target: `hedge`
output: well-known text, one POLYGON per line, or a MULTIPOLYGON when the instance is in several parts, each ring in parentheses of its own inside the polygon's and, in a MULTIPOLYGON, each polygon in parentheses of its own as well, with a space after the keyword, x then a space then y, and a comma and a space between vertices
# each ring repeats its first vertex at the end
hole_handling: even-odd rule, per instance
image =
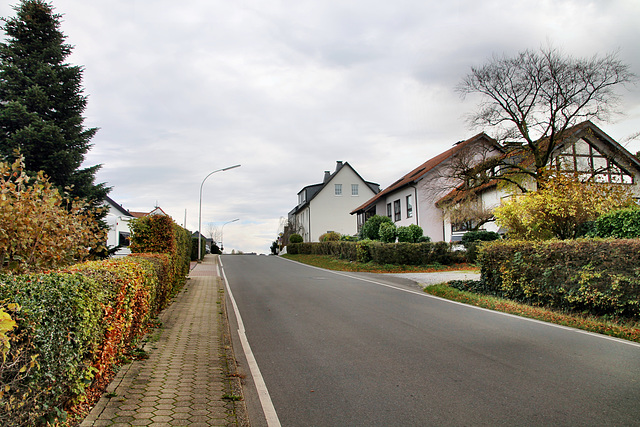
POLYGON ((479 256, 481 267, 481 283, 476 286, 480 291, 535 305, 580 312, 586 312, 596 315, 608 315, 636 319, 640 318, 640 239, 579 239, 575 240, 538 242, 524 241, 509 241, 491 242, 484 244, 479 256))
POLYGON ((84 392, 86 386, 91 383, 94 373, 92 358, 105 332, 104 313, 102 309, 107 293, 97 281, 80 275, 67 273, 51 273, 39 275, 9 275, 0 277, 0 300, 18 326, 7 334, 10 344, 9 352, 1 358, 2 364, 0 371, 3 387, 0 399, 0 425, 39 425, 65 415, 64 408, 67 403, 84 392))
POLYGON ((318 242, 291 244, 287 245, 287 253, 292 254, 303 254, 328 255, 352 261, 367 262, 372 261, 379 264, 422 265, 429 265, 437 263, 447 265, 465 262, 465 253, 451 250, 451 245, 445 242, 404 243, 383 243, 378 241, 362 240, 357 242, 338 241, 318 242))
POLYGON ((159 215, 153 215, 140 218, 130 221, 130 226, 132 233, 130 237, 131 240, 130 249, 132 253, 163 253, 168 254, 172 258, 174 273, 177 277, 184 277, 188 274, 190 265, 192 248, 192 240, 191 233, 187 230, 177 225, 169 216, 159 215))
POLYGON ((600 237, 604 238, 608 237, 621 238, 640 238, 640 210, 637 206, 610 212, 598 218, 592 225, 591 233, 595 237, 600 237))
POLYGON ((74 412, 78 404, 99 394, 109 382, 120 359, 134 348, 145 333, 149 322, 158 312, 169 304, 171 296, 182 286, 188 273, 191 248, 191 237, 188 231, 178 226, 168 217, 156 216, 136 222, 135 253, 125 258, 87 262, 54 272, 25 275, 0 275, 0 282, 0 380, 3 386, 0 390, 0 425, 41 425, 63 421, 69 412, 74 412))

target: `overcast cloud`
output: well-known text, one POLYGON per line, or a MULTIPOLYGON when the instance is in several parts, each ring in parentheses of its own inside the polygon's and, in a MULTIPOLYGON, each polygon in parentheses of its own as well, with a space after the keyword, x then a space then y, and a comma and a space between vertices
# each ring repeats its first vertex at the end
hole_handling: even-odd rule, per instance
MULTIPOLYGON (((297 192, 304 186, 322 181, 324 170, 334 170, 336 160, 348 161, 364 178, 385 187, 422 162, 479 131, 466 127, 464 115, 475 106, 474 99, 461 100, 453 87, 474 67, 495 55, 509 54, 550 44, 578 58, 619 50, 619 57, 640 76, 640 3, 636 0, 567 1, 469 0, 428 1, 424 0, 293 0, 289 1, 249 0, 53 0, 52 4, 63 17, 62 30, 75 48, 69 62, 85 67, 83 83, 89 99, 85 125, 99 127, 85 165, 103 164, 97 180, 114 187, 109 196, 132 211, 150 211, 157 204, 181 224, 194 231, 198 228, 199 185, 209 172, 239 163, 242 167, 212 175, 203 186, 202 223, 240 220, 224 228, 224 248, 267 253, 278 232, 280 220, 297 204, 297 192)), ((619 143, 640 130, 640 87, 636 86, 622 92, 625 115, 610 123, 596 123, 619 143)), ((11 6, 0 3, 0 16, 15 16, 11 6)), ((640 151, 640 140, 626 145, 631 152, 640 151)))

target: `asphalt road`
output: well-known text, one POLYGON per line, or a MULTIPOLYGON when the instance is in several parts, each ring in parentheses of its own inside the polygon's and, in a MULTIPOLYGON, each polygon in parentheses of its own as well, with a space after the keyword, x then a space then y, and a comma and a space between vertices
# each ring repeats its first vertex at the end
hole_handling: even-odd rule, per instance
MULTIPOLYGON (((246 331, 246 336, 280 422, 284 426, 357 426, 536 425, 573 426, 640 425, 640 345, 449 302, 426 295, 407 283, 398 282, 393 277, 334 272, 313 268, 271 256, 222 256, 224 271, 246 331)), ((235 351, 245 373, 248 410, 254 427, 265 423, 249 369, 236 336, 235 351)), ((232 309, 232 329, 238 329, 232 309)))

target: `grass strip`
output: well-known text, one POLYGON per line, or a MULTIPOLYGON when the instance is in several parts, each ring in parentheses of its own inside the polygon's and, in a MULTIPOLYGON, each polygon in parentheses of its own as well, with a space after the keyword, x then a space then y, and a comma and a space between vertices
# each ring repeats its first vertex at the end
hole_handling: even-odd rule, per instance
POLYGON ((463 270, 478 271, 478 266, 467 264, 456 264, 448 266, 437 264, 424 266, 396 265, 387 264, 383 265, 372 262, 367 263, 363 263, 336 258, 328 255, 290 254, 286 254, 281 257, 309 265, 336 271, 359 272, 382 273, 401 273, 424 272, 458 271, 463 270))
POLYGON ((446 284, 441 284, 426 287, 425 292, 432 295, 459 302, 493 310, 538 320, 610 336, 640 343, 640 322, 611 321, 600 317, 565 313, 540 307, 535 307, 505 299, 462 291, 451 287, 446 284))

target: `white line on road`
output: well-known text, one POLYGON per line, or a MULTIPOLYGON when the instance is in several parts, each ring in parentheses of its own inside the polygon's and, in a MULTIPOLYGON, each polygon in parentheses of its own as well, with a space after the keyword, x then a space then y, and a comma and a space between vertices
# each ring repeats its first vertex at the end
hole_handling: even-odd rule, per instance
POLYGON ((515 318, 531 322, 591 336, 624 344, 640 348, 640 343, 635 342, 600 334, 579 329, 529 318, 492 310, 447 299, 422 292, 403 288, 373 280, 351 275, 338 271, 328 270, 318 267, 279 257, 281 259, 303 265, 330 273, 358 280, 409 293, 424 297, 436 299, 453 304, 459 305, 496 314, 515 318))
POLYGON ((281 425, 277 414, 272 402, 267 388, 246 336, 244 325, 228 281, 222 264, 222 260, 218 257, 221 268, 222 267, 221 271, 229 297, 231 301, 238 324, 238 333, 249 368, 255 384, 258 395, 267 423, 268 427, 280 427, 281 425))

